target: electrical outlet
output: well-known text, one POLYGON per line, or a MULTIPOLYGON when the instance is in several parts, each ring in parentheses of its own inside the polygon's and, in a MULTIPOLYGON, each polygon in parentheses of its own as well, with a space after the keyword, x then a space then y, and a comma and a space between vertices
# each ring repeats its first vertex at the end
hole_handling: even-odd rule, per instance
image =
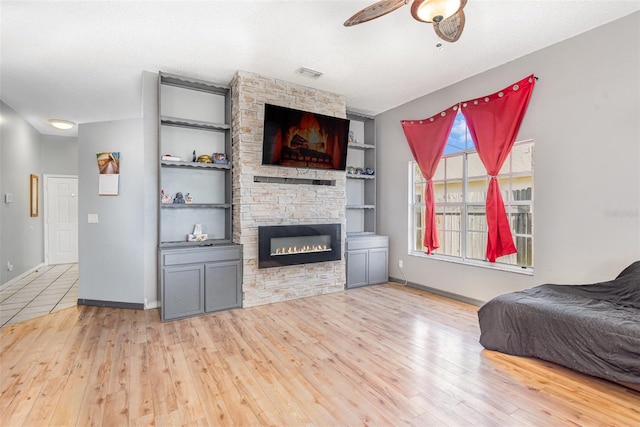
POLYGON ((13 270, 13 266, 9 260, 7 263, 7 269, 8 271, 12 271, 13 270))
POLYGON ((403 260, 399 259, 401 260, 398 260, 398 266, 399 268, 403 268, 403 260))

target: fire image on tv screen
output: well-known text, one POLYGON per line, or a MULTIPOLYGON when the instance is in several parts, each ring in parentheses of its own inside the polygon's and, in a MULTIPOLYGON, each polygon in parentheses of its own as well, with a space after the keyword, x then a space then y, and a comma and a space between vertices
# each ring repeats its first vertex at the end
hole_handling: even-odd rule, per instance
POLYGON ((349 126, 349 120, 267 104, 265 110, 262 165, 275 165, 304 168, 346 170, 346 157, 349 126))

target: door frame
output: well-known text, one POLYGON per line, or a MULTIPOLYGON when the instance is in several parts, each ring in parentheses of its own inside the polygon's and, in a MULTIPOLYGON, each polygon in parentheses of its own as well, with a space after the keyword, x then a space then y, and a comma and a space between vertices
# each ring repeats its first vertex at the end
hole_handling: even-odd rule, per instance
MULTIPOLYGON (((45 265, 49 265, 49 242, 48 235, 49 227, 48 222, 49 218, 48 211, 49 213, 48 204, 49 204, 48 197, 48 187, 50 178, 60 178, 79 179, 78 175, 70 175, 48 174, 43 174, 43 194, 44 198, 43 200, 44 210, 43 214, 44 228, 44 261, 45 265)), ((78 219, 78 227, 79 225, 79 217, 78 219)))

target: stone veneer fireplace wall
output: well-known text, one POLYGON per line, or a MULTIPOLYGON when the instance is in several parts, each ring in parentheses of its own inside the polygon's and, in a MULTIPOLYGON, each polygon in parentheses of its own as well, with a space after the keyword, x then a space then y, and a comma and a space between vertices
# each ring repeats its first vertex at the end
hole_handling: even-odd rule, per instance
POLYGON ((258 269, 258 226, 273 225, 318 224, 341 223, 341 248, 345 247, 346 176, 344 172, 312 170, 262 165, 262 145, 264 110, 265 103, 303 110, 342 118, 346 118, 346 102, 343 96, 251 73, 239 71, 232 80, 233 130, 232 134, 233 158, 233 241, 243 245, 243 308, 344 290, 345 278, 344 249, 340 260, 327 262, 262 269, 258 269), (303 183, 283 183, 281 178, 292 178, 335 181, 335 185, 314 185, 303 183), (267 177, 280 178, 276 183, 263 178, 256 182, 254 177, 267 177))

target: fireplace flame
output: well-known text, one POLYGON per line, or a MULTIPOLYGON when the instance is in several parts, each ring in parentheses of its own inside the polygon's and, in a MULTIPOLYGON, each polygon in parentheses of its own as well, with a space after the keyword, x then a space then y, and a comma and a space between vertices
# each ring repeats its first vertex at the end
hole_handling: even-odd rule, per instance
POLYGON ((295 148, 292 143, 292 141, 297 134, 305 140, 306 140, 307 148, 325 153, 328 136, 323 131, 320 124, 313 114, 306 113, 302 116, 299 124, 290 127, 285 137, 284 142, 288 147, 295 148))
POLYGON ((323 252, 332 250, 326 245, 305 245, 301 247, 293 246, 286 247, 276 248, 275 252, 270 255, 283 255, 300 254, 318 252, 323 252))

